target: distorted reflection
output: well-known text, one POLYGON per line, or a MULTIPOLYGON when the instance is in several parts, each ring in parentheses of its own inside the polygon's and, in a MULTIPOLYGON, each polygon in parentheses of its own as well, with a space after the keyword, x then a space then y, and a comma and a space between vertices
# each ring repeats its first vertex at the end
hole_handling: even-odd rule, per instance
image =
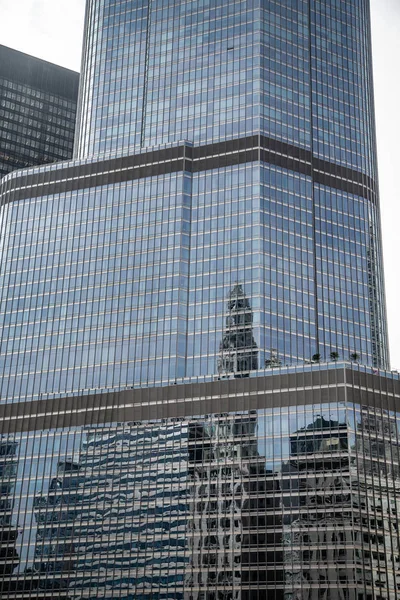
POLYGON ((225 324, 225 328, 222 341, 220 345, 220 354, 218 362, 218 372, 221 377, 226 377, 233 376, 237 378, 249 376, 249 371, 258 369, 258 348, 253 336, 253 313, 249 302, 240 284, 236 284, 231 291, 227 304, 227 311, 225 324))
POLYGON ((353 566, 353 549, 351 525, 352 498, 350 489, 348 443, 348 435, 346 422, 341 422, 318 416, 313 422, 293 433, 290 437, 290 460, 284 465, 282 472, 291 476, 282 480, 283 488, 286 493, 283 501, 285 509, 283 535, 285 580, 286 588, 285 598, 294 600, 332 599, 332 584, 342 583, 346 589, 336 588, 334 597, 338 599, 347 598, 348 585, 354 583, 353 566))
POLYGON ((0 440, 0 597, 12 590, 8 576, 10 576, 18 565, 19 559, 19 555, 16 548, 16 542, 18 535, 18 531, 15 523, 12 518, 12 514, 14 507, 14 499, 18 460, 18 444, 13 440, 3 436, 0 440))
POLYGON ((354 600, 395 597, 399 573, 398 515, 400 510, 399 489, 399 416, 357 406, 329 404, 209 415, 196 418, 153 422, 125 423, 84 429, 60 443, 69 432, 57 431, 3 438, 0 442, 2 595, 19 593, 19 597, 51 597, 66 600, 102 598, 184 600, 354 600), (21 473, 32 473, 32 485, 19 481, 21 473), (27 457, 27 447, 35 450, 27 457))

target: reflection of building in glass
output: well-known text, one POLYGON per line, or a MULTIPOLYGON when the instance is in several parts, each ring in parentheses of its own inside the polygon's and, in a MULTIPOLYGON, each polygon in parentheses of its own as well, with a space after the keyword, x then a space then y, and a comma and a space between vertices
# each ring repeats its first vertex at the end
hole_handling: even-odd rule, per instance
POLYGON ((245 294, 241 285, 237 284, 231 291, 227 305, 227 311, 225 328, 222 341, 220 345, 220 355, 218 363, 218 371, 221 376, 248 377, 250 371, 258 368, 258 348, 253 336, 253 315, 250 303, 245 294))
POLYGON ((69 598, 167 598, 173 600, 183 598, 182 592, 185 569, 189 559, 186 549, 187 544, 188 496, 187 482, 188 472, 188 427, 176 424, 133 426, 128 424, 110 428, 106 427, 85 431, 78 461, 59 461, 56 477, 51 480, 49 493, 36 497, 35 512, 38 528, 33 572, 40 574, 40 588, 53 591, 67 589, 69 598))
MULTIPOLYGON (((192 495, 193 499, 189 543, 191 558, 191 575, 186 581, 199 590, 190 596, 194 599, 207 598, 207 600, 233 600, 246 598, 257 590, 260 581, 265 583, 265 574, 252 569, 252 564, 249 560, 249 529, 256 528, 257 515, 251 520, 249 513, 254 503, 249 479, 251 475, 265 472, 265 458, 258 455, 257 442, 257 416, 244 413, 238 416, 226 414, 216 415, 204 421, 193 421, 191 425, 190 467, 192 495)), ((264 482, 260 481, 260 488, 264 489, 264 482)))
POLYGON ((73 534, 74 522, 82 502, 82 495, 78 493, 79 483, 79 465, 70 460, 58 461, 56 475, 51 479, 48 495, 37 495, 34 500, 34 512, 37 525, 35 555, 31 571, 38 583, 38 588, 56 594, 64 593, 69 585, 69 576, 76 568, 76 550, 74 545, 73 534))
MULTIPOLYGON (((1 535, 9 554, 1 588, 12 600, 34 598, 129 600, 306 600, 394 600, 400 584, 399 520, 400 504, 399 440, 400 414, 387 409, 377 390, 370 404, 345 401, 344 376, 348 393, 361 398, 368 381, 353 385, 353 377, 370 376, 336 364, 331 369, 310 367, 307 371, 270 370, 265 378, 224 379, 195 386, 172 386, 163 390, 122 392, 109 397, 113 407, 108 414, 95 403, 104 396, 62 400, 61 414, 74 415, 75 427, 57 426, 58 414, 45 416, 48 429, 37 428, 36 402, 25 404, 24 420, 1 420, 6 407, 0 404, 0 425, 15 426, 23 430, 2 439, 4 509, 1 535), (127 411, 154 411, 160 418, 122 423, 117 419, 127 411), (84 425, 87 413, 81 410, 84 401, 94 420, 105 421, 94 426, 84 425), (200 416, 177 417, 178 411, 189 408, 200 416), (228 408, 234 409, 210 414, 210 408, 228 408)), ((400 399, 400 382, 396 380, 395 393, 400 399)))
POLYGON ((359 579, 380 590, 381 597, 386 598, 388 589, 400 590, 400 544, 399 531, 400 499, 398 491, 400 484, 400 431, 398 415, 391 413, 378 407, 373 411, 367 406, 357 407, 355 432, 352 436, 351 479, 354 496, 353 505, 359 509, 354 517, 356 536, 359 579))
MULTIPOLYGON (((258 419, 255 413, 234 416, 227 414, 167 425, 158 423, 95 429, 85 434, 78 462, 62 461, 58 463, 56 476, 51 480, 49 493, 35 497, 35 514, 38 527, 33 573, 40 576, 40 589, 67 593, 70 598, 123 594, 136 599, 141 598, 243 599, 251 597, 251 591, 266 583, 266 572, 253 568, 251 547, 264 542, 265 535, 259 540, 252 530, 265 527, 266 520, 263 514, 267 501, 263 497, 268 486, 265 480, 265 458, 258 453, 257 433, 258 419), (111 579, 104 567, 112 563, 113 575, 111 579), (96 592, 91 595, 92 581, 96 575, 96 592), (258 476, 261 480, 255 484, 250 481, 258 476)), ((261 544, 260 564, 266 566, 266 556, 261 544)))
POLYGON ((284 501, 286 516, 284 530, 285 598, 296 600, 328 600, 333 597, 339 600, 352 599, 356 600, 357 596, 348 590, 356 583, 354 576, 354 533, 352 527, 352 498, 350 482, 348 444, 348 434, 346 421, 339 422, 319 415, 310 423, 290 435, 290 459, 282 473, 291 474, 289 479, 284 478, 282 483, 285 491, 292 490, 291 496, 284 501), (297 489, 297 498, 292 493, 297 489))
POLYGON ((6 576, 12 574, 19 561, 19 557, 16 547, 16 542, 18 535, 18 529, 12 517, 18 462, 18 443, 11 438, 4 436, 0 438, 0 596, 7 593, 9 587, 6 576))
POLYGON ((399 423, 396 419, 364 407, 358 414, 356 433, 352 433, 347 423, 320 418, 291 436, 291 457, 286 469, 292 475, 298 472, 298 517, 287 520, 284 528, 285 566, 285 598, 300 600, 330 599, 336 587, 334 598, 356 600, 360 597, 360 586, 366 585, 379 591, 378 598, 391 598, 390 590, 398 589, 400 560, 397 511, 400 507, 400 502, 395 491, 399 484, 399 423))

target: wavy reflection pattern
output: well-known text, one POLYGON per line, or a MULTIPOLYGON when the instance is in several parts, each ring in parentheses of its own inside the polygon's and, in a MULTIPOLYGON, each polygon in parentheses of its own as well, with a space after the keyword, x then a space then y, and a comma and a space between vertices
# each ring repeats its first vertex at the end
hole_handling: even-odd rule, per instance
POLYGON ((1 597, 50 597, 68 599, 89 598, 231 600, 269 599, 296 600, 393 598, 399 584, 399 441, 400 415, 351 404, 322 404, 278 409, 223 413, 187 419, 113 424, 77 430, 58 430, 3 437, 0 444, 1 597))

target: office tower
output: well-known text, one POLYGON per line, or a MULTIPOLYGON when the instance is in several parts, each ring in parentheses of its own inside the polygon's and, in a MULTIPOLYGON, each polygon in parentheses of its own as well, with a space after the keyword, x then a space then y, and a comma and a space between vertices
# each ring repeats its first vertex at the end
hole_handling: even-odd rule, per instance
POLYGON ((87 1, 83 65, 74 161, 11 173, 1 181, 1 266, 2 370, 0 413, 4 448, 10 448, 2 478, 6 511, 0 555, 6 564, 1 591, 7 598, 108 598, 174 600, 369 600, 399 596, 399 471, 399 376, 384 372, 388 365, 375 149, 368 2, 364 0, 325 2, 186 2, 87 1))
POLYGON ((0 45, 0 178, 13 170, 72 158, 78 93, 79 74, 4 46, 0 45))
POLYGON ((182 165, 179 171, 186 184, 183 194, 191 204, 182 216, 190 235, 190 272, 181 292, 189 295, 187 335, 202 333, 203 346, 198 350, 189 346, 175 356, 177 377, 213 374, 220 341, 225 299, 236 282, 241 283, 254 311, 260 366, 269 358, 268 349, 276 348, 284 364, 302 361, 317 353, 326 358, 335 350, 344 358, 356 351, 367 365, 387 366, 387 347, 382 283, 371 65, 368 1, 339 2, 333 7, 323 2, 220 2, 214 6, 185 2, 151 3, 146 5, 98 3, 88 2, 76 151, 76 157, 124 155, 171 143, 171 151, 152 155, 154 180, 167 169, 165 157, 193 156, 194 163, 182 165), (200 300, 192 299, 200 287, 204 291, 200 300), (185 140, 194 146, 185 151, 185 140))

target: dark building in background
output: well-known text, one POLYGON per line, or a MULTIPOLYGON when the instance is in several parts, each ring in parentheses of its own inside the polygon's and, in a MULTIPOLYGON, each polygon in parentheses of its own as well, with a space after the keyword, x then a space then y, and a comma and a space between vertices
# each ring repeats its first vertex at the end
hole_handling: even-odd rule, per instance
POLYGON ((79 78, 79 74, 64 68, 0 45, 0 178, 13 170, 72 158, 74 140, 79 78))

